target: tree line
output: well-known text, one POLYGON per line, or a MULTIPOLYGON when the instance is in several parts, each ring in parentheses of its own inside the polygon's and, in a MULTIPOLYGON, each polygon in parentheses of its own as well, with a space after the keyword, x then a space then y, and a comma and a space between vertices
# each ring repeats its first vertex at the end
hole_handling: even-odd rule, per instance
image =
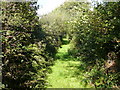
POLYGON ((3 54, 2 61, 2 83, 4 84, 4 88, 9 89, 21 89, 40 88, 45 88, 45 87, 47 84, 46 80, 46 75, 50 69, 49 70, 49 66, 53 64, 54 57, 57 51, 58 41, 60 40, 56 40, 53 36, 42 29, 41 24, 37 15, 36 10, 38 9, 37 2, 3 2, 1 3, 2 13, 2 50, 3 54))
POLYGON ((71 44, 71 48, 69 50, 69 55, 75 57, 77 61, 78 60, 84 62, 82 63, 84 64, 79 66, 85 68, 79 72, 87 73, 84 75, 87 79, 83 80, 84 83, 93 85, 93 87, 98 88, 102 88, 119 87, 120 78, 119 74, 120 70, 119 71, 120 65, 120 14, 119 16, 120 9, 119 11, 120 6, 120 2, 94 2, 94 6, 90 4, 92 3, 76 2, 65 2, 64 4, 57 8, 49 14, 42 17, 41 22, 46 21, 46 24, 42 27, 46 26, 45 30, 51 30, 51 32, 57 31, 56 32, 56 34, 62 35, 62 37, 67 37, 69 40, 71 44))

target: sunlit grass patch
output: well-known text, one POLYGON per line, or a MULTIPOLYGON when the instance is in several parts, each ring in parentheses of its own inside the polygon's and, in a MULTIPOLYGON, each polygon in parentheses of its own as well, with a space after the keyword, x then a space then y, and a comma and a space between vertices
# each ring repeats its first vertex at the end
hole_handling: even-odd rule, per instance
POLYGON ((48 88, 86 88, 84 87, 88 88, 91 86, 87 86, 83 85, 85 83, 82 83, 82 80, 84 80, 84 78, 80 72, 76 73, 78 70, 79 72, 79 67, 81 63, 81 62, 74 59, 77 59, 73 57, 68 54, 68 49, 70 48, 70 44, 66 44, 68 45, 62 45, 62 48, 60 48, 56 56, 56 59, 58 60, 56 60, 54 65, 50 68, 52 68, 52 74, 51 72, 48 76, 48 81, 49 85, 48 88))
MULTIPOLYGON (((73 77, 75 67, 70 67, 69 69, 69 65, 72 65, 72 62, 74 65, 74 60, 73 62, 71 61, 65 61, 57 60, 56 63, 52 68, 53 71, 52 74, 49 75, 48 79, 49 83, 53 86, 47 87, 50 88, 80 88, 81 86, 80 85, 80 81, 75 77, 73 77)), ((78 62, 77 62, 78 64, 80 63, 78 62)))

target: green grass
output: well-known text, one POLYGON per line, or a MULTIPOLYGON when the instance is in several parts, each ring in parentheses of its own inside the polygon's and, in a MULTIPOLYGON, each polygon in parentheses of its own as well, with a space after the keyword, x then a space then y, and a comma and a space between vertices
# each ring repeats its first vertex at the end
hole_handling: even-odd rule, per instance
POLYGON ((63 47, 61 48, 60 48, 56 56, 57 58, 57 60, 56 60, 54 65, 50 68, 52 68, 52 73, 48 74, 48 80, 47 78, 49 85, 47 88, 85 88, 85 87, 89 88, 92 87, 88 85, 86 86, 84 85, 82 81, 84 79, 84 75, 83 77, 82 74, 79 69, 79 67, 81 63, 80 61, 74 60, 76 59, 68 55, 68 49, 70 48, 70 44, 66 44, 61 46, 63 47))

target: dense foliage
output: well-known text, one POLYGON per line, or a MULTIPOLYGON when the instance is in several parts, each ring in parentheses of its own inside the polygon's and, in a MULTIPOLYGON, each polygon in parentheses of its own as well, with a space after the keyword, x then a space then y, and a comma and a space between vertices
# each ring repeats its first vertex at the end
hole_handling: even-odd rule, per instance
MULTIPOLYGON (((47 72, 48 74, 49 67, 52 63, 53 58, 56 52, 56 48, 53 46, 51 38, 46 37, 49 35, 43 31, 39 22, 39 18, 37 15, 36 11, 38 7, 36 6, 36 2, 10 2, 8 3, 2 2, 2 33, 3 31, 2 40, 3 38, 2 43, 3 56, 2 60, 3 64, 2 76, 3 80, 2 79, 4 86, 5 84, 5 88, 11 89, 15 89, 20 88, 20 89, 39 88, 43 88, 47 85, 45 85, 46 81, 45 82, 46 76, 47 72)), ((51 37, 53 36, 48 36, 51 37)))
POLYGON ((120 12, 119 8, 120 6, 120 2, 113 3, 107 2, 109 3, 97 4, 96 8, 95 6, 93 11, 85 7, 81 9, 83 12, 83 13, 79 10, 80 8, 78 7, 83 7, 83 5, 81 4, 75 8, 77 9, 75 11, 74 8, 71 9, 78 13, 78 16, 76 13, 75 18, 75 19, 70 22, 69 22, 71 26, 72 24, 73 33, 73 37, 71 42, 73 45, 70 51, 70 53, 81 60, 86 63, 87 67, 86 68, 88 67, 89 73, 92 73, 89 78, 89 81, 91 77, 92 82, 95 86, 96 87, 111 87, 119 85, 119 75, 120 57, 120 42, 119 44, 120 35, 119 30, 120 32, 120 25, 119 27, 120 21, 119 23, 120 19, 119 12, 120 12))
POLYGON ((63 37, 67 37, 69 39, 70 43, 69 55, 74 57, 78 60, 82 62, 79 68, 84 68, 79 72, 83 72, 85 78, 83 81, 84 83, 92 85, 96 88, 101 88, 118 87, 120 84, 120 69, 119 71, 120 65, 120 8, 120 2, 111 2, 93 3, 96 4, 92 7, 90 3, 76 2, 66 2, 62 5, 50 13, 39 18, 36 13, 37 8, 36 2, 10 2, 8 3, 2 2, 1 7, 2 5, 2 44, 3 56, 2 60, 3 64, 3 83, 5 86, 5 88, 14 89, 18 88, 23 89, 38 88, 45 88, 47 83, 45 79, 46 79, 48 71, 50 70, 49 66, 53 64, 54 59, 58 49, 62 44, 63 37))
POLYGON ((65 29, 66 29, 65 21, 67 20, 66 17, 67 17, 65 13, 63 12, 65 11, 62 11, 57 8, 58 9, 56 9, 52 12, 47 15, 42 16, 42 19, 41 17, 40 21, 42 25, 43 30, 49 35, 48 37, 49 39, 52 35, 52 41, 51 41, 54 45, 56 48, 56 49, 60 47, 62 43, 63 42, 61 42, 63 37, 64 37, 66 33, 65 29))
MULTIPOLYGON (((56 21, 54 25, 53 22, 53 16, 50 16, 51 14, 48 16, 51 20, 49 20, 53 25, 54 26, 50 25, 51 26, 51 30, 55 30, 53 29, 59 25, 56 25, 56 24, 61 22, 64 24, 63 27, 63 33, 64 31, 66 36, 67 35, 72 45, 69 51, 69 55, 71 55, 75 57, 79 60, 84 62, 84 67, 86 67, 87 68, 82 71, 84 72, 88 72, 87 74, 89 73, 89 75, 84 74, 86 78, 85 82, 90 83, 90 82, 96 87, 112 87, 119 86, 119 80, 120 56, 120 45, 119 41, 120 37, 120 18, 119 14, 120 10, 119 11, 120 6, 120 2, 110 2, 98 3, 94 3, 95 5, 93 6, 92 7, 90 3, 72 2, 65 2, 65 3, 52 12, 54 12, 54 15, 57 13, 58 15, 57 20, 60 19, 63 21, 56 21), (62 15, 63 18, 62 19, 58 16, 62 15), (62 14, 60 13, 58 13, 62 11, 63 11, 62 14)), ((62 29, 57 28, 55 29, 58 31, 62 29)), ((54 16, 54 19, 56 19, 55 16, 54 16)))

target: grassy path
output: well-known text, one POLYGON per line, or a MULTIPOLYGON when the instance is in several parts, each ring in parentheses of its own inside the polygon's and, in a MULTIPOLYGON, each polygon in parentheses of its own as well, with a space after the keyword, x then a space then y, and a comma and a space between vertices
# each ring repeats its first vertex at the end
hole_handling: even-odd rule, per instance
POLYGON ((73 59, 72 57, 68 55, 68 49, 70 48, 70 44, 65 43, 67 44, 63 45, 62 44, 62 48, 60 48, 56 56, 57 58, 56 62, 55 60, 55 65, 54 65, 50 68, 52 68, 52 73, 48 75, 48 83, 51 85, 47 87, 50 88, 81 88, 85 87, 81 84, 82 82, 80 81, 80 77, 78 76, 80 76, 77 72, 79 68, 78 68, 80 65, 80 61, 76 61, 74 57, 73 59))

